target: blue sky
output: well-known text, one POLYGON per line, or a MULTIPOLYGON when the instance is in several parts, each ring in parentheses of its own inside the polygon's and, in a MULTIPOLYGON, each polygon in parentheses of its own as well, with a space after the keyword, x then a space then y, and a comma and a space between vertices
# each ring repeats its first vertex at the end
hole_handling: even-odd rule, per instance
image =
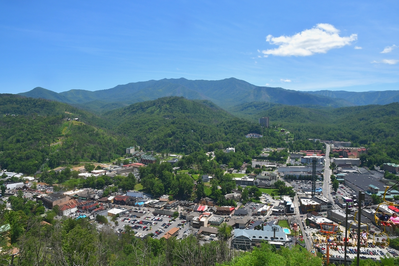
POLYGON ((261 86, 281 87, 296 90, 342 90, 357 91, 380 90, 399 90, 399 1, 242 1, 39 1, 0 1, 0 93, 18 93, 27 91, 39 86, 57 92, 73 89, 98 90, 111 88, 119 84, 165 78, 178 78, 216 80, 233 77, 261 86))

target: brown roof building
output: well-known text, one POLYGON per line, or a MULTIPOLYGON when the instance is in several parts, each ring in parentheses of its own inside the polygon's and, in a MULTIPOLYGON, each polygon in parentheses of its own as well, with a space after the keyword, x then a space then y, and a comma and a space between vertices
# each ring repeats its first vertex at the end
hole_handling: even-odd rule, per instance
POLYGON ((172 228, 167 232, 165 234, 163 237, 163 238, 168 239, 171 237, 176 236, 178 234, 179 230, 179 228, 175 227, 173 228, 172 228))

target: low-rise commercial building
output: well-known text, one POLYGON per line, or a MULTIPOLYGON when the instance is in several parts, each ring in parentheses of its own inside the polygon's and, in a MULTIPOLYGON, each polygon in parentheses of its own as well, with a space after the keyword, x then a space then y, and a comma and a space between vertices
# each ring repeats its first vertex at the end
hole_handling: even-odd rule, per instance
POLYGON ((176 227, 175 227, 173 228, 172 228, 167 232, 165 234, 162 238, 168 239, 177 235, 180 229, 176 227))
POLYGON ((343 165, 360 166, 361 162, 359 158, 334 158, 334 162, 338 167, 343 165))
POLYGON ((245 176, 241 178, 233 178, 234 182, 235 181, 237 186, 241 186, 244 187, 249 186, 253 186, 254 184, 254 179, 252 178, 250 178, 246 176, 245 176))
POLYGON ((66 196, 61 193, 54 193, 46 196, 42 197, 43 205, 48 208, 52 209, 55 205, 60 205, 64 204, 68 202, 70 198, 69 196, 66 196))
POLYGON ((383 166, 383 170, 387 171, 394 174, 398 174, 399 172, 399 164, 391 163, 384 163, 383 166))
POLYGON ((125 211, 120 209, 114 208, 110 210, 108 210, 108 216, 114 216, 119 215, 125 212, 125 211))
POLYGON ((270 225, 263 226, 263 230, 249 230, 235 229, 234 234, 231 245, 237 249, 247 250, 263 241, 276 241, 284 243, 289 241, 286 234, 283 230, 283 228, 277 225, 270 226, 270 225))
POLYGON ((64 216, 66 216, 77 211, 77 208, 78 204, 76 200, 73 199, 63 204, 59 205, 59 215, 64 216))
POLYGON ((216 210, 216 214, 223 215, 230 215, 235 209, 234 207, 228 206, 223 206, 221 207, 217 207, 216 210))

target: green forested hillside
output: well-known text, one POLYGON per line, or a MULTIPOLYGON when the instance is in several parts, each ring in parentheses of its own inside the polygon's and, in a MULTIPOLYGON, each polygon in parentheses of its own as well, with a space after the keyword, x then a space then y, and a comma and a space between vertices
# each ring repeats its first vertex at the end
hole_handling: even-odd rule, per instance
MULTIPOLYGON (((241 142, 245 140, 245 135, 249 133, 261 133, 261 129, 259 125, 235 117, 208 101, 193 101, 185 99, 181 97, 168 97, 151 101, 135 104, 128 107, 109 112, 104 116, 110 121, 114 121, 115 125, 115 129, 119 134, 123 134, 134 139, 147 150, 152 150, 170 152, 182 152, 186 154, 206 148, 207 145, 217 142, 227 142, 233 144, 241 142)), ((266 141, 280 141, 277 136, 272 136, 266 141)))
POLYGON ((31 174, 43 167, 49 167, 53 168, 63 164, 77 163, 81 161, 109 161, 124 153, 127 142, 125 138, 113 136, 98 127, 98 125, 108 125, 102 119, 68 105, 52 101, 28 98, 11 95, 0 95, 0 164, 3 169, 31 174), (66 118, 79 118, 79 121, 67 121, 66 118))
POLYGON ((352 107, 336 108, 310 108, 290 106, 274 106, 270 107, 266 105, 257 103, 238 106, 233 109, 235 113, 241 112, 241 115, 255 122, 261 116, 269 116, 271 125, 280 125, 288 129, 294 133, 296 139, 300 139, 315 138, 329 140, 329 139, 352 141, 354 146, 365 146, 369 148, 369 155, 363 159, 367 165, 372 166, 373 164, 380 165, 385 162, 399 162, 399 133, 397 130, 399 127, 399 103, 393 103, 386 105, 372 105, 352 107))

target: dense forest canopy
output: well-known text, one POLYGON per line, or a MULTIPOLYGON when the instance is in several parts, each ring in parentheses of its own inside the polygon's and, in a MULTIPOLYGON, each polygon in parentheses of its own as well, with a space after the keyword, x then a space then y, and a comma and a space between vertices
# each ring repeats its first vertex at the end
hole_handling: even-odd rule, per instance
POLYGON ((98 162, 109 161, 119 157, 123 154, 128 143, 125 138, 109 132, 99 126, 108 124, 104 120, 91 114, 65 104, 45 100, 28 98, 11 95, 0 95, 0 164, 3 169, 29 174, 33 174, 40 169, 53 168, 62 165, 74 164, 84 161, 94 161, 98 162), (73 120, 78 117, 78 121, 73 120))
POLYGON ((126 147, 137 144, 145 150, 167 153, 175 152, 187 154, 197 151, 207 151, 245 144, 258 153, 265 147, 286 147, 292 150, 306 149, 315 145, 305 141, 309 138, 342 140, 351 141, 354 146, 366 146, 369 152, 361 158, 365 166, 381 165, 385 162, 399 162, 399 136, 396 129, 399 128, 399 103, 394 103, 382 106, 375 105, 356 107, 332 108, 289 106, 279 104, 259 103, 244 104, 228 110, 242 118, 234 116, 209 101, 203 100, 188 100, 182 97, 167 97, 135 104, 108 112, 101 117, 66 104, 42 99, 35 99, 12 95, 0 95, 0 164, 9 170, 32 174, 38 170, 83 162, 108 162, 123 155, 126 147), (257 121, 260 116, 270 116, 272 129, 261 128, 257 121), (295 139, 291 139, 275 130, 283 126, 292 132, 295 139), (245 139, 247 133, 258 133, 265 136, 259 139, 245 139))
POLYGON ((296 140, 304 140, 310 138, 314 138, 326 140, 336 140, 351 141, 353 146, 363 146, 368 148, 368 155, 361 158, 364 164, 370 167, 374 165, 381 165, 385 162, 394 162, 399 163, 399 133, 397 130, 399 127, 399 103, 393 103, 385 105, 373 105, 352 107, 336 108, 307 107, 276 105, 270 105, 263 103, 253 103, 237 106, 231 110, 233 114, 238 114, 242 117, 255 122, 259 117, 268 116, 272 126, 283 127, 293 132, 296 140))

